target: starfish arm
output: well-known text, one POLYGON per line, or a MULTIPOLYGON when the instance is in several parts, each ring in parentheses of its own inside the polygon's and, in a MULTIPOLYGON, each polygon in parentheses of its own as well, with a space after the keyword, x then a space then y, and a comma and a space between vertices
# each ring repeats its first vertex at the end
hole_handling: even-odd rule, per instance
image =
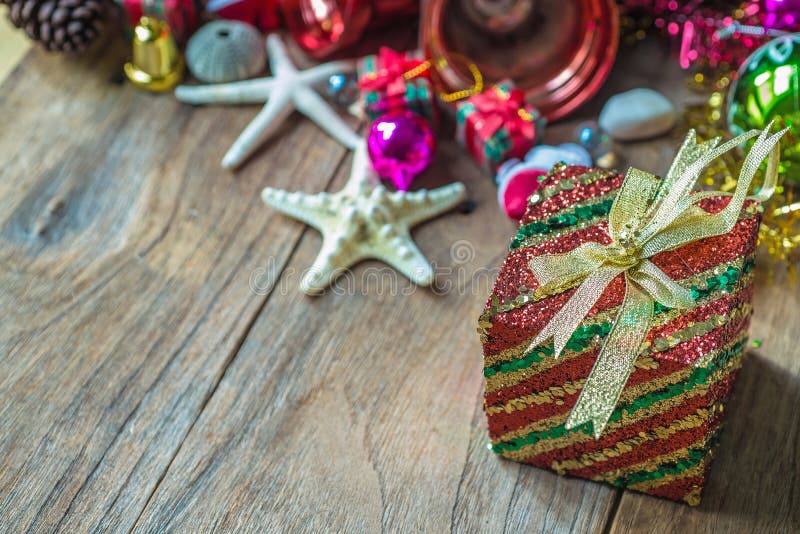
POLYGON ((408 230, 402 226, 384 225, 379 231, 380 240, 373 240, 369 249, 369 256, 381 260, 394 268, 414 283, 421 286, 430 286, 434 280, 434 272, 428 261, 410 236, 408 230))
POLYGON ((300 192, 291 192, 267 187, 262 192, 262 200, 269 206, 322 232, 331 227, 336 222, 330 207, 331 201, 331 195, 325 192, 313 195, 300 192))
POLYGON ((348 180, 342 190, 342 194, 353 196, 363 194, 374 186, 382 187, 377 179, 373 180, 372 177, 375 174, 370 163, 365 139, 361 139, 358 145, 354 150, 351 164, 351 168, 348 180))
POLYGON ((270 68, 273 76, 278 77, 287 73, 296 72, 296 69, 289 57, 284 43, 278 35, 273 33, 268 36, 266 40, 266 49, 269 60, 270 68))
POLYGON ((221 84, 216 84, 197 86, 180 86, 176 88, 175 95, 178 100, 186 103, 195 105, 221 103, 263 103, 269 96, 275 84, 274 78, 260 78, 251 80, 221 84))
POLYGON ((318 65, 300 72, 297 77, 305 84, 314 84, 325 80, 334 75, 354 72, 356 69, 356 62, 352 60, 344 60, 342 61, 330 62, 318 65))
POLYGON ((271 135, 289 115, 292 111, 291 101, 286 92, 282 91, 276 91, 256 117, 252 120, 230 148, 223 158, 222 163, 223 168, 232 168, 238 166, 252 153, 259 143, 271 135))
POLYGON ((335 113, 327 102, 310 88, 303 86, 297 86, 292 95, 296 109, 308 117, 335 139, 347 148, 354 150, 362 143, 362 138, 347 125, 340 116, 335 113))
POLYGON ((460 181, 431 190, 420 190, 407 193, 399 192, 390 193, 392 208, 399 219, 403 221, 410 227, 448 211, 458 204, 465 197, 465 187, 460 181))
POLYGON ((339 276, 350 267, 363 259, 356 246, 342 237, 336 237, 335 232, 323 232, 323 245, 312 266, 307 270, 300 283, 300 290, 309 295, 319 295, 339 276))

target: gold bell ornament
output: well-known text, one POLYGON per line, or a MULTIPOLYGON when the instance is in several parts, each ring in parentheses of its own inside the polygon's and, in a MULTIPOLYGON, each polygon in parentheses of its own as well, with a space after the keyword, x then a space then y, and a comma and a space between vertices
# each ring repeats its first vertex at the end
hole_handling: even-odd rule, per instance
POLYGON ((184 69, 184 60, 179 51, 168 25, 164 22, 151 17, 143 16, 135 28, 132 46, 132 60, 124 65, 125 73, 129 80, 137 86, 150 91, 157 92, 167 91, 175 87, 182 80, 184 69))

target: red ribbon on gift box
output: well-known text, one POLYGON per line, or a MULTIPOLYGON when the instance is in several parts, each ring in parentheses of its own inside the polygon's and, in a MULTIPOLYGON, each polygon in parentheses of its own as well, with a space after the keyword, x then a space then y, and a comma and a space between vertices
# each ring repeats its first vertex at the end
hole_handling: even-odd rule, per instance
MULTIPOLYGON (((511 142, 511 147, 503 159, 523 156, 535 143, 537 134, 533 112, 529 112, 525 106, 525 93, 518 89, 506 89, 500 86, 494 86, 469 98, 468 102, 474 106, 477 111, 466 119, 464 141, 468 151, 479 164, 484 165, 491 164, 485 160, 484 146, 503 128, 507 129, 511 142)), ((492 163, 499 164, 500 160, 492 163)))
POLYGON ((473 97, 469 100, 481 114, 480 119, 484 125, 474 130, 484 143, 497 133, 504 125, 513 139, 521 137, 527 139, 533 139, 535 135, 535 126, 532 118, 525 108, 525 93, 517 88, 507 92, 496 86, 473 97))
POLYGON ((383 90, 388 98, 404 95, 406 88, 406 80, 427 76, 428 69, 419 69, 423 71, 418 73, 413 72, 424 64, 425 60, 409 57, 407 53, 396 51, 388 47, 381 47, 376 60, 376 72, 370 73, 362 77, 359 81, 359 87, 368 90, 383 90))

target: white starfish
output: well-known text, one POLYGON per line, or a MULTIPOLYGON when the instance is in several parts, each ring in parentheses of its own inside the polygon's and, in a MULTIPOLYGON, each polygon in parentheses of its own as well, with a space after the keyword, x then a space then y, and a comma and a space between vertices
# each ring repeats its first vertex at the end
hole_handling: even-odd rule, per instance
POLYGON ((227 103, 257 103, 266 102, 262 110, 250 123, 224 156, 222 163, 223 168, 232 168, 243 162, 262 141, 272 134, 294 109, 307 116, 338 141, 352 150, 360 143, 361 139, 336 113, 324 99, 313 90, 312 86, 336 74, 354 71, 356 64, 352 61, 341 61, 325 63, 300 72, 290 60, 283 42, 276 34, 270 34, 265 42, 273 77, 268 77, 223 84, 216 84, 201 86, 178 86, 174 94, 181 101, 192 104, 227 103))
POLYGON ((375 185, 375 176, 367 157, 366 144, 362 141, 355 150, 350 177, 344 188, 336 193, 323 192, 315 195, 298 192, 288 192, 267 187, 262 191, 262 199, 268 205, 319 230, 323 236, 322 247, 314 263, 300 283, 301 290, 308 294, 318 294, 346 269, 367 258, 377 259, 392 266, 418 285, 429 286, 434 280, 433 269, 410 236, 410 227, 451 209, 465 196, 465 186, 459 182, 431 190, 421 190, 410 192, 395 191, 391 192, 381 185, 375 185))

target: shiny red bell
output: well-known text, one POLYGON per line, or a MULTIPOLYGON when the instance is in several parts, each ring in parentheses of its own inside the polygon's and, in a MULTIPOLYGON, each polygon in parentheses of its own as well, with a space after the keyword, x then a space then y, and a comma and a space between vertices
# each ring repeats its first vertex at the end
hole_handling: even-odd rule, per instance
POLYGON ((616 55, 619 31, 618 11, 614 0, 429 0, 421 20, 420 46, 433 61, 438 79, 444 91, 449 92, 468 88, 475 82, 468 67, 472 62, 489 84, 508 77, 513 80, 516 87, 525 91, 527 102, 535 107, 550 121, 565 117, 597 92, 607 78, 616 55))

